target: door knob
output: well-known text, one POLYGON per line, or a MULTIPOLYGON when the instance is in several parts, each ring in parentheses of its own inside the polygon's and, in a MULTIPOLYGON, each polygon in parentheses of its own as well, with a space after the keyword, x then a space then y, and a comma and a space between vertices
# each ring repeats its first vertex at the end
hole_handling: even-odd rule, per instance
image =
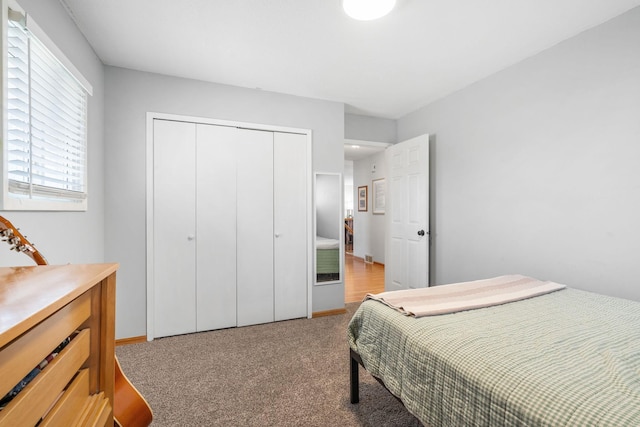
POLYGON ((191 241, 195 239, 195 236, 190 234, 190 235, 187 236, 187 240, 191 241))
POLYGON ((424 230, 420 230, 416 233, 420 236, 424 236, 425 235, 425 231, 424 230))

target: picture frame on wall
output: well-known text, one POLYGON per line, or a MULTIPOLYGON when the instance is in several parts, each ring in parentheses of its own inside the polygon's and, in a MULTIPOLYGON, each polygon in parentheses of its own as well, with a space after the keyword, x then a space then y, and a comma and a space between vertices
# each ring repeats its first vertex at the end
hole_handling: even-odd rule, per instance
POLYGON ((385 207, 386 203, 385 199, 386 191, 385 179, 381 178, 372 181, 373 202, 372 209, 372 214, 385 214, 385 207))
POLYGON ((368 186, 361 186, 359 187, 358 188, 358 211, 361 212, 366 212, 368 209, 368 186))

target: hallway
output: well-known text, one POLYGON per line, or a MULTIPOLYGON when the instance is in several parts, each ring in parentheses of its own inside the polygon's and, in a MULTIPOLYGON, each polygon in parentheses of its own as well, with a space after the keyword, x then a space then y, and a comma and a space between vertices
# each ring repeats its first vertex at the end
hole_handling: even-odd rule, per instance
POLYGON ((371 264, 365 263, 363 259, 354 256, 350 253, 345 253, 345 303, 356 302, 361 302, 367 293, 379 293, 384 291, 384 265, 375 263, 371 264))

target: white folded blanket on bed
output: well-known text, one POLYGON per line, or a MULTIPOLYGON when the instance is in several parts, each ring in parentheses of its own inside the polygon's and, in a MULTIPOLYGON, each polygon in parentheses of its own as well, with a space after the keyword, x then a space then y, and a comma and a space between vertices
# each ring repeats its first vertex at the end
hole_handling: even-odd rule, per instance
POLYGON ((377 294, 369 294, 364 298, 377 300, 409 316, 419 317, 443 314, 492 306, 529 298, 564 289, 566 285, 545 281, 541 281, 521 275, 506 275, 493 278, 418 289, 385 292, 377 294))

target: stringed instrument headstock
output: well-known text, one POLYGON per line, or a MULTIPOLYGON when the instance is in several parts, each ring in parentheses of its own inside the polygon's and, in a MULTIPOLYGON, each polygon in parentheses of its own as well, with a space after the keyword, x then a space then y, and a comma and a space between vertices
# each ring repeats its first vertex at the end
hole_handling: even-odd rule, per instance
POLYGON ((48 263, 42 254, 36 249, 34 245, 29 242, 10 221, 1 216, 0 217, 0 239, 7 242, 11 247, 10 249, 20 253, 24 253, 35 261, 39 265, 47 265, 48 263))

